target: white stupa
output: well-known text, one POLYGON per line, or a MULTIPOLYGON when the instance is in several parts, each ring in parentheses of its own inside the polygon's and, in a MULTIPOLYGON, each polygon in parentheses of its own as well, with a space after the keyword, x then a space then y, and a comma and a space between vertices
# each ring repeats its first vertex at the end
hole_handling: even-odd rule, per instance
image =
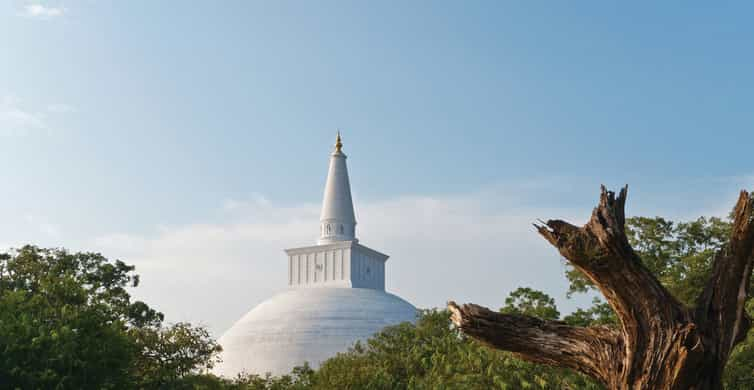
POLYGON ((305 362, 316 368, 320 363, 340 352, 345 351, 358 340, 365 340, 387 326, 415 320, 417 310, 410 303, 385 291, 385 263, 389 256, 358 243, 355 234, 356 224, 345 155, 342 151, 341 137, 338 133, 335 149, 331 154, 320 222, 320 234, 316 245, 285 250, 288 256, 288 290, 259 304, 232 326, 220 339, 222 362, 216 366, 214 372, 219 376, 233 377, 240 373, 279 375, 289 373, 292 368, 305 362))

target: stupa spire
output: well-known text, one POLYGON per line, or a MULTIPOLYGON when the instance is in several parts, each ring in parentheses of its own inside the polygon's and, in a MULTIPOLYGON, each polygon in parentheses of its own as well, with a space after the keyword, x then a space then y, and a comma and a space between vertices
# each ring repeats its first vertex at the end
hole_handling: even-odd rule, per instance
POLYGON ((336 153, 340 153, 343 145, 341 139, 340 131, 338 129, 337 134, 335 146, 335 151, 336 153))
POLYGON ((347 157, 342 151, 343 144, 339 130, 336 137, 335 148, 330 157, 329 168, 324 191, 322 210, 320 220, 320 236, 317 244, 325 244, 337 241, 346 241, 355 240, 355 229, 356 223, 346 162, 347 157))

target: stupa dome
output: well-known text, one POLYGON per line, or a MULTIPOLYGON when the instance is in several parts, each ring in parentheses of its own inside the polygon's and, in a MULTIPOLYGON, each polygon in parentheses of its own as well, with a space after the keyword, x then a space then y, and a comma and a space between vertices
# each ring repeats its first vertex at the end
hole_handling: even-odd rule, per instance
POLYGON ((263 375, 267 373, 277 375, 288 374, 293 367, 307 363, 314 368, 339 352, 344 352, 357 341, 364 341, 387 326, 416 320, 416 309, 406 301, 385 291, 385 264, 389 256, 361 244, 355 234, 356 222, 345 155, 342 150, 341 138, 338 133, 334 150, 331 154, 319 226, 319 237, 316 245, 287 249, 288 261, 288 291, 278 294, 255 307, 230 328, 218 341, 223 350, 220 356, 222 360, 213 370, 218 376, 233 377, 242 373, 263 375))
POLYGON ((358 340, 365 340, 387 326, 409 321, 415 321, 416 309, 411 304, 396 296, 380 290, 364 288, 301 288, 285 291, 263 302, 250 311, 226 332, 218 342, 223 346, 222 361, 215 369, 216 374, 227 377, 233 377, 240 373, 248 373, 282 375, 290 372, 293 367, 307 362, 314 367, 340 352, 344 352, 358 340))

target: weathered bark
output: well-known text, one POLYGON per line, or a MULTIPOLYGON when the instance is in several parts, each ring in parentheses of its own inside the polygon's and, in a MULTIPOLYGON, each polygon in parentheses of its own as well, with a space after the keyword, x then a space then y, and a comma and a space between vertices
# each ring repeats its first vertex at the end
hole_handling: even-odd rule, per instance
POLYGON ((466 334, 476 338, 491 347, 511 351, 524 358, 540 363, 560 366, 582 371, 606 384, 617 367, 612 357, 617 353, 623 353, 620 344, 620 334, 608 327, 595 327, 589 328, 573 327, 559 321, 549 321, 527 316, 498 313, 477 305, 469 304, 460 307, 452 301, 447 304, 452 314, 451 320, 463 329, 466 334))
POLYGON ((687 308, 669 293, 644 265, 631 247, 626 236, 624 211, 627 189, 623 188, 617 196, 603 187, 599 204, 593 211, 590 221, 581 228, 559 220, 551 220, 542 225, 536 225, 538 232, 597 286, 617 315, 621 326, 614 330, 603 327, 572 327, 562 323, 496 313, 475 305, 448 304, 454 322, 463 332, 495 348, 511 351, 528 360, 575 369, 600 381, 611 389, 720 389, 722 371, 733 347, 743 339, 751 324, 744 311, 744 303, 754 263, 754 197, 743 191, 735 208, 733 230, 729 244, 716 255, 712 275, 694 310, 687 308))
POLYGON ((708 350, 708 354, 716 358, 709 363, 716 365, 708 370, 715 373, 718 381, 733 347, 744 340, 751 325, 751 320, 746 314, 744 305, 747 297, 754 264, 754 196, 742 190, 734 210, 734 218, 730 240, 727 246, 715 256, 711 278, 697 300, 695 318, 703 338, 703 343, 708 350))

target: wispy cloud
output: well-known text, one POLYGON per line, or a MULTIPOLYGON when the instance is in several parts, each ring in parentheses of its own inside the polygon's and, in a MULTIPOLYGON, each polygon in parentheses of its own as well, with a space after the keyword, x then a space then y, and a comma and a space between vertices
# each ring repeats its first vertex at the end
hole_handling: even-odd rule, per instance
MULTIPOLYGON (((357 234, 362 243, 392 256, 387 264, 387 288, 420 307, 442 306, 448 299, 483 304, 495 308, 501 306, 507 294, 518 286, 528 286, 542 290, 553 296, 564 313, 589 304, 590 296, 579 296, 566 301, 567 282, 563 274, 565 266, 559 254, 535 232, 530 224, 540 218, 560 218, 576 224, 585 223, 596 201, 598 187, 592 183, 573 184, 578 181, 552 179, 500 185, 475 192, 452 195, 403 196, 374 201, 355 199, 358 224, 357 234)), ((102 236, 84 244, 85 249, 93 249, 135 265, 143 281, 134 294, 164 311, 171 321, 205 322, 217 336, 249 309, 286 287, 287 263, 282 249, 315 244, 318 233, 319 205, 314 203, 280 205, 260 194, 251 194, 248 199, 223 201, 210 221, 158 227, 151 233, 140 234, 120 233, 102 236)), ((666 205, 678 203, 675 197, 669 200, 645 193, 637 193, 632 199, 630 215, 667 215, 680 221, 711 213, 708 202, 684 206, 682 211, 668 210, 666 205)))
POLYGON ((60 103, 55 103, 57 104, 51 104, 47 106, 47 110, 50 112, 55 113, 73 113, 77 112, 77 111, 76 107, 72 106, 72 105, 60 103))
MULTIPOLYGON (((598 185, 591 181, 573 178, 505 182, 476 191, 451 195, 407 195, 378 200, 363 200, 354 192, 358 224, 357 233, 361 243, 392 256, 387 264, 387 288, 420 307, 442 306, 448 299, 483 304, 497 309, 509 292, 519 286, 528 286, 542 290, 554 297, 563 313, 588 304, 591 298, 581 296, 566 301, 567 280, 563 276, 565 266, 557 251, 537 235, 530 224, 538 219, 560 218, 576 224, 586 222, 597 199, 598 185)), ((314 244, 319 232, 319 204, 314 202, 282 205, 261 194, 251 194, 243 199, 218 200, 218 205, 206 218, 185 224, 156 225, 150 230, 137 232, 117 231, 72 240, 71 230, 38 215, 26 217, 24 241, 62 242, 72 250, 96 250, 111 258, 118 258, 136 266, 142 282, 132 294, 166 313, 170 321, 188 321, 207 324, 217 337, 244 313, 276 292, 286 289, 287 263, 283 249, 314 244)), ((710 181, 676 183, 650 191, 637 188, 630 196, 628 215, 662 215, 677 220, 686 220, 703 215, 724 215, 728 212, 717 204, 732 205, 741 182, 750 183, 750 176, 734 180, 728 185, 710 185, 710 181), (709 197, 695 196, 678 206, 677 188, 700 195, 700 188, 716 188, 709 197)))
POLYGON ((38 3, 29 3, 24 6, 21 15, 30 18, 42 20, 47 20, 55 18, 62 16, 66 13, 66 9, 63 7, 58 7, 48 6, 38 3))
MULTIPOLYGON (((499 191, 488 191, 455 196, 408 196, 378 201, 356 201, 359 224, 358 234, 363 244, 389 254, 387 288, 420 307, 440 306, 449 299, 500 306, 509 291, 523 284, 540 288, 560 299, 567 288, 559 255, 534 232, 530 224, 538 217, 558 216, 577 221, 587 218, 588 209, 580 215, 565 209, 521 207, 517 201, 500 201, 512 197, 499 191)), ((167 313, 172 321, 205 321, 217 335, 253 306, 286 287, 287 263, 283 249, 314 244, 318 234, 319 204, 279 205, 256 193, 247 200, 227 200, 219 207, 215 221, 157 228, 152 234, 113 234, 97 238, 86 246, 136 265, 143 282, 134 294, 167 313)), ((560 300, 566 310, 568 304, 560 300)))
POLYGON ((0 95, 0 136, 18 136, 25 135, 32 131, 49 131, 51 127, 49 122, 54 119, 58 115, 69 114, 79 112, 75 106, 63 103, 48 104, 47 106, 36 109, 30 104, 26 103, 13 94, 7 94, 5 95, 0 95))
POLYGON ((37 130, 46 129, 47 127, 42 114, 36 113, 22 107, 19 99, 13 96, 7 95, 0 98, 0 135, 22 135, 31 130, 37 130))
POLYGON ((59 239, 61 234, 60 228, 45 218, 33 215, 26 215, 25 218, 27 223, 37 230, 46 237, 54 239, 59 239))

